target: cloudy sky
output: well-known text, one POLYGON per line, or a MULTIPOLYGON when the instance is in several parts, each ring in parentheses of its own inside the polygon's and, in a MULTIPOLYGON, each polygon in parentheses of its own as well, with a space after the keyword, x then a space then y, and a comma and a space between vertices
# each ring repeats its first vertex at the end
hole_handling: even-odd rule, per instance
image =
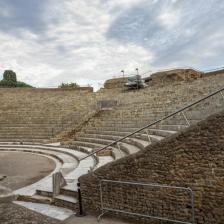
POLYGON ((120 75, 120 70, 124 69, 126 74, 133 73, 138 66, 140 73, 150 70, 154 71, 167 68, 189 66, 204 70, 224 66, 224 0, 218 0, 0 0, 0 75, 7 69, 12 69, 17 73, 18 79, 39 87, 49 87, 56 86, 62 82, 77 82, 83 85, 91 84, 96 87, 106 79, 120 75))

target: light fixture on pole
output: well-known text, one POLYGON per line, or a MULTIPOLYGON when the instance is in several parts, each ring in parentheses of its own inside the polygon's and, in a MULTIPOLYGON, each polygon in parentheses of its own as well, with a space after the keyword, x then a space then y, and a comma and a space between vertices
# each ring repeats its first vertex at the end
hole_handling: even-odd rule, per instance
POLYGON ((124 71, 125 70, 121 70, 122 74, 123 73, 122 77, 123 76, 124 79, 124 71))
POLYGON ((139 71, 137 67, 136 69, 137 73, 137 75, 139 75, 139 71))

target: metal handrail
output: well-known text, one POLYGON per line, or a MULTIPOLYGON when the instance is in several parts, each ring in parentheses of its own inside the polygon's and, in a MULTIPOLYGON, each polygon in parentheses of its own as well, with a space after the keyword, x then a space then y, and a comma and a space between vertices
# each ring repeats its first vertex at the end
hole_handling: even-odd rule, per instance
POLYGON ((111 143, 95 151, 80 159, 79 161, 83 160, 101 151, 106 149, 111 146, 112 146, 137 133, 154 125, 171 117, 199 103, 219 93, 221 93, 223 95, 221 92, 224 90, 224 87, 220 89, 192 103, 174 112, 169 114, 169 115, 162 117, 162 118, 155 121, 133 132, 111 143))

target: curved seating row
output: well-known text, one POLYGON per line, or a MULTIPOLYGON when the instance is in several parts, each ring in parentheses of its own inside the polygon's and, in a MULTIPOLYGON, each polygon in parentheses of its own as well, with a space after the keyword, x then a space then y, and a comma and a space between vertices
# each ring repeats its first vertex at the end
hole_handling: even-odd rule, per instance
POLYGON ((35 183, 20 189, 16 190, 14 193, 18 195, 19 200, 29 201, 45 203, 52 203, 59 206, 75 209, 77 201, 76 197, 77 193, 77 183, 80 176, 89 172, 95 168, 105 164, 109 160, 98 160, 94 157, 90 157, 86 159, 79 162, 79 159, 84 157, 87 153, 76 150, 57 146, 48 145, 28 144, 23 145, 9 142, 5 142, 0 144, 0 151, 4 151, 15 152, 41 154, 39 155, 46 156, 54 160, 56 164, 55 170, 50 174, 44 178, 35 183), (61 189, 61 194, 57 196, 52 200, 53 193, 52 184, 52 174, 59 171, 61 171, 67 183, 67 185, 61 189))

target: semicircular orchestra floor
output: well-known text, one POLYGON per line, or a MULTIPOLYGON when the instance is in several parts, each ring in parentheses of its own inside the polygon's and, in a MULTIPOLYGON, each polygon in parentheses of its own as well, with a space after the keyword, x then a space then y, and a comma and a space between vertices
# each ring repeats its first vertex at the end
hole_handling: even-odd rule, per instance
POLYGON ((3 186, 11 188, 12 190, 16 190, 36 182, 48 175, 55 169, 55 162, 51 159, 45 156, 30 153, 22 152, 7 152, 9 151, 1 152, 0 150, 0 173, 2 176, 6 176, 0 183, 3 186))

